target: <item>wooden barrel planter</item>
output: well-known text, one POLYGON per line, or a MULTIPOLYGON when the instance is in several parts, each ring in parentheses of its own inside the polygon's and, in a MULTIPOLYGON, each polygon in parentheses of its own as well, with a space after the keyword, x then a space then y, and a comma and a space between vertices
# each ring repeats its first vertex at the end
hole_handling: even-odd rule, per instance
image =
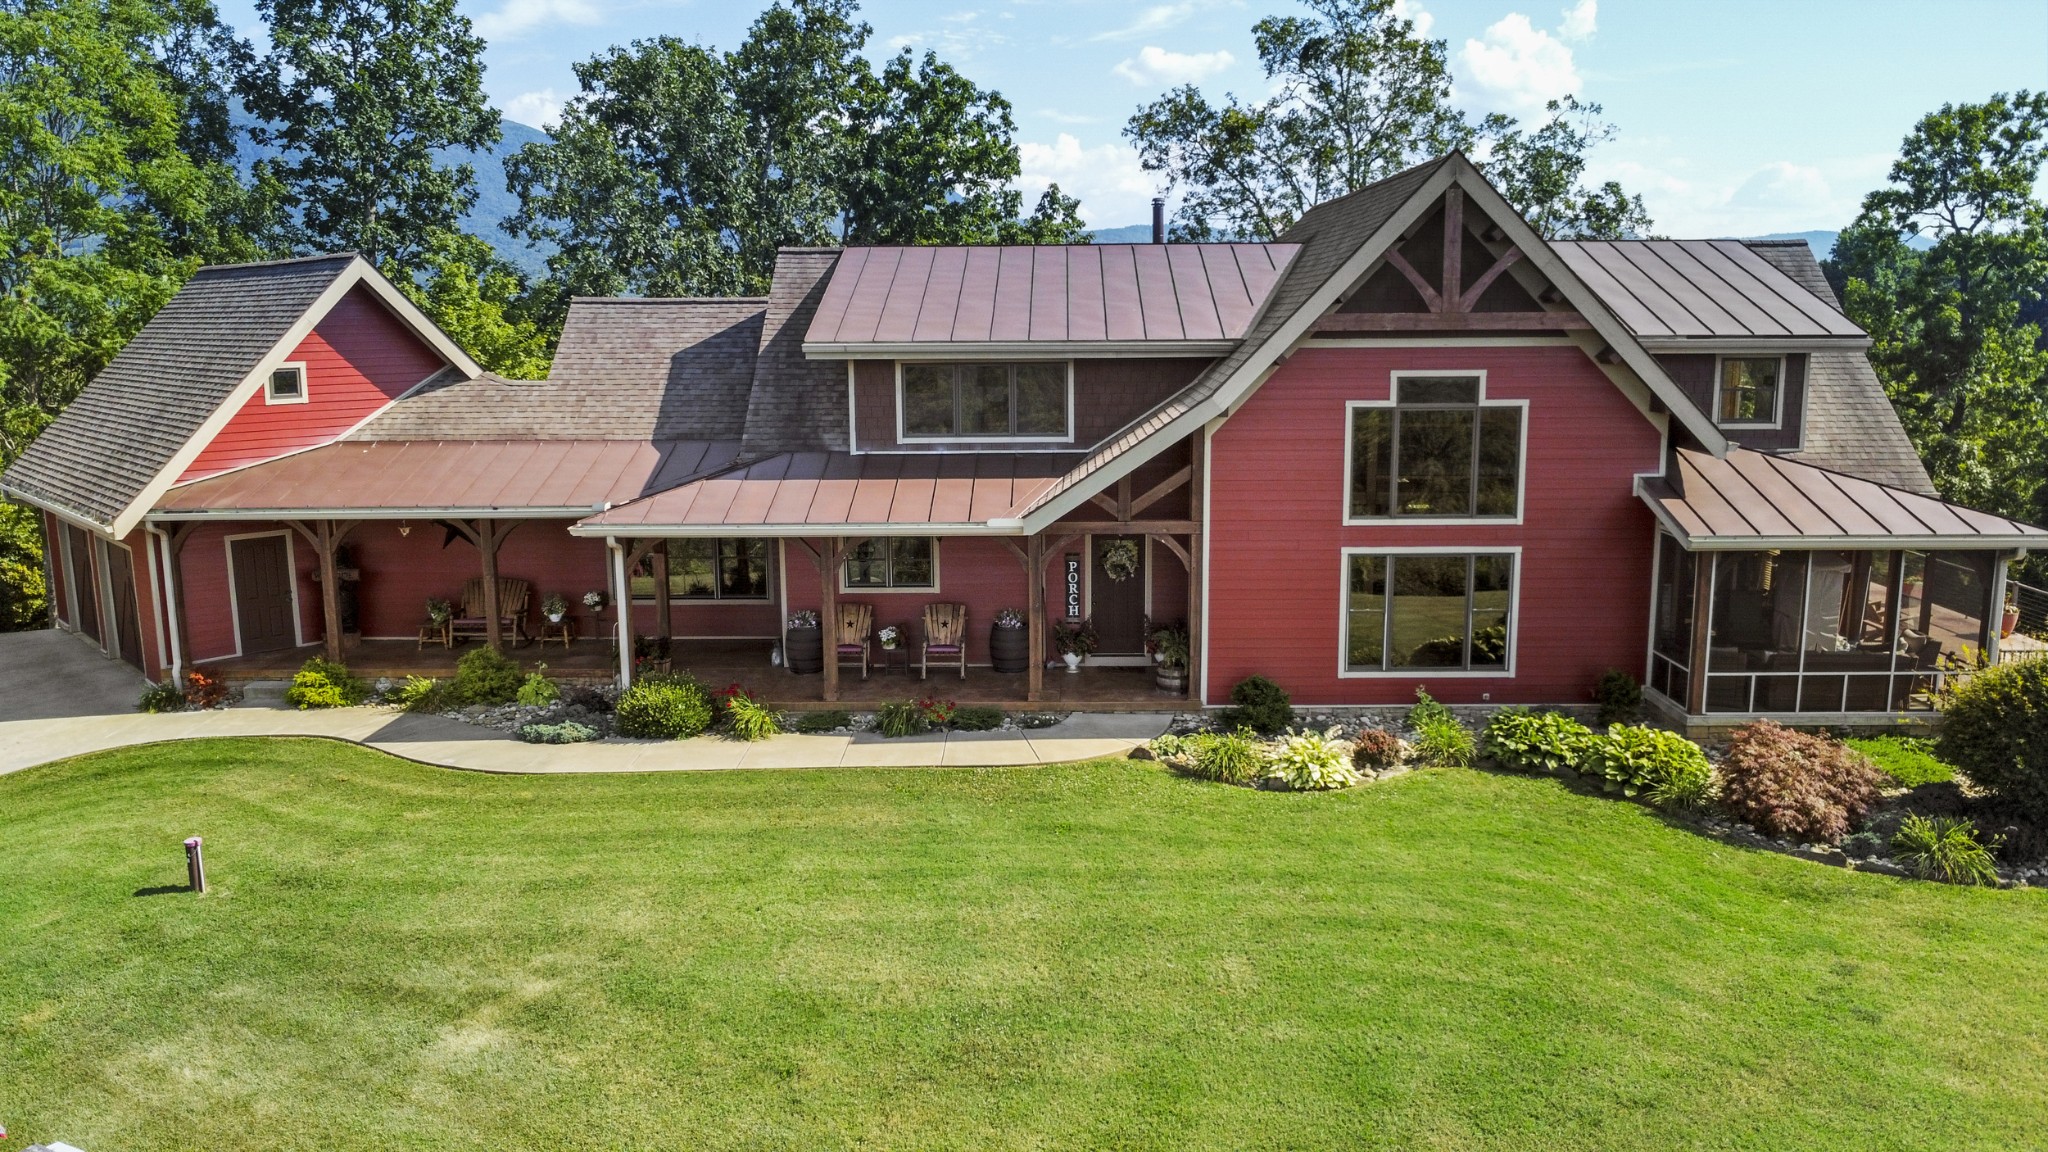
POLYGON ((1016 674, 1028 671, 1030 657, 1029 648, 1029 629, 991 626, 989 642, 992 666, 996 672, 1016 674))
POLYGON ((824 665, 822 629, 815 628, 790 628, 785 631, 784 658, 790 672, 797 674, 820 673, 824 665))

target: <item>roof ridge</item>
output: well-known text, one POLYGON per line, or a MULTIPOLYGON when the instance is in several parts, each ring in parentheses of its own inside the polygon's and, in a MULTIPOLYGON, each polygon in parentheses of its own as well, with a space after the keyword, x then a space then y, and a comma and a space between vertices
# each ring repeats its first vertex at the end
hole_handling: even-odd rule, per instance
POLYGON ((635 304, 718 303, 765 303, 770 299, 766 296, 681 296, 659 297, 619 296, 571 296, 570 303, 635 304))
POLYGON ((209 272, 231 271, 302 264, 311 264, 329 261, 350 261, 362 255, 353 249, 339 252, 227 264, 214 264, 204 265, 194 271, 194 277, 209 272))

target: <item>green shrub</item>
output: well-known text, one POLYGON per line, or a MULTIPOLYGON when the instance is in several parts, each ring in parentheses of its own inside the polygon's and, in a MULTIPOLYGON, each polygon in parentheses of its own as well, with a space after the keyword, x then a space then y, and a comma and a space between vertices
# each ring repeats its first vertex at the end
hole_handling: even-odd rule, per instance
POLYGON ((1274 735, 1287 730, 1293 724, 1295 716, 1288 694, 1274 682, 1262 676, 1252 676, 1238 683, 1231 691, 1232 707, 1224 709, 1218 718, 1221 725, 1229 729, 1245 727, 1263 735, 1274 735))
POLYGON ((619 696, 615 712, 615 725, 621 735, 640 738, 677 739, 698 735, 708 728, 713 718, 713 706, 707 693, 695 681, 683 676, 655 675, 640 679, 619 696))
POLYGON ((744 693, 732 693, 727 696, 726 713, 732 737, 745 741, 761 740, 779 734, 782 730, 775 712, 758 703, 744 693))
POLYGON ((1641 795, 1659 805, 1680 806, 1701 801, 1712 789, 1713 769, 1698 745, 1676 733, 1641 725, 1614 725, 1592 745, 1583 765, 1585 773, 1602 779, 1604 789, 1632 797, 1641 795))
POLYGON ((1706 809, 1718 795, 1718 781, 1710 765, 1702 758, 1699 762, 1686 761, 1675 766, 1676 770, 1651 784, 1644 796, 1653 805, 1663 810, 1692 813, 1706 809))
POLYGON ((1004 721, 1004 714, 1001 709, 987 706, 967 706, 956 709, 950 722, 952 728, 957 731, 989 731, 1001 728, 1004 721))
POLYGON ((1984 668, 1945 695, 1942 703, 1943 725, 1935 747, 1936 754, 1976 785, 2032 819, 2048 820, 2048 661, 2036 660, 1984 668))
POLYGON ((1167 733, 1148 741, 1145 747, 1155 759, 1172 767, 1186 769, 1191 767, 1203 742, 1204 734, 1177 734, 1167 733))
POLYGON ((286 702, 301 709, 352 706, 364 703, 371 690, 366 682, 350 673, 345 665, 316 657, 306 661, 286 692, 286 702))
POLYGON ((1267 750, 1249 729, 1239 729, 1229 733, 1207 733, 1196 737, 1193 756, 1192 774, 1230 784, 1249 784, 1266 773, 1268 762, 1267 750))
POLYGON ((1580 769, 1600 738, 1593 731, 1569 716, 1558 712, 1538 712, 1523 708, 1510 708, 1495 712, 1479 737, 1479 752, 1504 768, 1515 771, 1552 773, 1580 769))
POLYGON ((1902 821, 1891 843, 1895 858, 1922 878, 1964 885, 1996 885, 1998 881, 1993 855, 1996 842, 1988 846, 1978 841, 1976 827, 1971 820, 1937 816, 1931 818, 1909 813, 1902 821))
POLYGON ((1953 779, 1953 767, 1935 756, 1933 740, 1896 736, 1846 739, 1843 743, 1866 757, 1883 773, 1902 786, 1910 788, 1930 783, 1946 782, 1953 779))
POLYGON ((1411 747, 1416 761, 1427 766, 1450 767, 1468 767, 1473 763, 1477 750, 1473 735, 1448 708, 1435 700, 1419 685, 1416 692, 1417 700, 1408 713, 1408 722, 1415 735, 1411 747))
POLYGON ((878 710, 877 717, 878 731, 886 738, 906 737, 927 732, 931 726, 931 721, 926 709, 917 701, 895 701, 883 704, 878 710))
POLYGON ((517 697, 525 678, 516 663, 501 653, 486 646, 467 653, 459 659, 451 691, 458 704, 495 706, 513 702, 517 697))
POLYGON ((1361 782, 1361 778, 1350 762, 1351 747, 1339 738, 1339 729, 1332 728, 1324 732, 1308 731, 1288 734, 1271 757, 1269 773, 1295 791, 1329 790, 1354 786, 1361 782))
POLYGON ((1616 724, 1631 724, 1641 718, 1643 701, 1642 689, 1635 677, 1622 670, 1610 669, 1598 681, 1594 690, 1594 698, 1598 706, 1596 724, 1603 729, 1616 724))
POLYGON ((1402 757, 1402 743, 1396 735, 1380 728, 1367 728, 1360 732, 1354 743, 1353 760, 1354 766, 1363 771, 1383 771, 1398 766, 1402 757))
POLYGON ((813 734, 829 733, 842 728, 850 728, 853 723, 852 716, 846 710, 834 710, 798 713, 793 725, 794 730, 800 733, 813 734))
POLYGON ((542 669, 529 673, 520 684, 515 695, 515 702, 524 707, 545 707, 556 703, 560 698, 561 694, 558 686, 544 675, 544 665, 542 669))
POLYGON ((554 724, 526 724, 519 729, 519 738, 527 743, 544 744, 569 744, 592 741, 598 736, 595 728, 573 721, 566 721, 554 724))
POLYGON ((1410 727, 1418 731, 1431 723, 1457 723, 1456 719, 1451 710, 1430 696, 1423 687, 1418 686, 1416 693, 1416 702, 1409 710, 1407 720, 1410 727))
POLYGON ((429 704, 435 701, 442 692, 442 688, 436 680, 417 675, 407 675, 404 680, 385 694, 386 702, 408 711, 431 711, 429 704))
POLYGON ((1731 816, 1773 835, 1837 844, 1878 803, 1881 774, 1863 755, 1837 742, 1784 727, 1766 720, 1739 728, 1731 737, 1728 755, 1721 768, 1721 805, 1731 816))
POLYGON ((160 682, 148 685, 141 694, 137 706, 139 711, 152 714, 185 710, 187 703, 185 693, 173 680, 167 678, 160 682))

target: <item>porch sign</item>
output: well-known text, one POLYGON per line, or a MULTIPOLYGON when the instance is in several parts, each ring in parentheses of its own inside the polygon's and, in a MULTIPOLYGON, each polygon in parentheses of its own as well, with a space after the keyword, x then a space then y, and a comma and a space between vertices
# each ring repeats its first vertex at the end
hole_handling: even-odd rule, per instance
POLYGON ((1065 600, 1065 618, 1070 621, 1078 621, 1082 619, 1082 591, 1081 558, 1078 553, 1066 553, 1064 560, 1065 600))

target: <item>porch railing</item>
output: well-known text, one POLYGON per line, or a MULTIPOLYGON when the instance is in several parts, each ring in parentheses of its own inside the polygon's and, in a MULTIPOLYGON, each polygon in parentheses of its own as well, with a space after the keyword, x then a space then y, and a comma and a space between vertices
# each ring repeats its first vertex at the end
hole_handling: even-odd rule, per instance
POLYGON ((2008 579, 2006 586, 2008 604, 2017 610, 2017 619, 2010 633, 2001 637, 1999 645, 1999 659, 2001 663, 2048 658, 2048 591, 2008 579))

